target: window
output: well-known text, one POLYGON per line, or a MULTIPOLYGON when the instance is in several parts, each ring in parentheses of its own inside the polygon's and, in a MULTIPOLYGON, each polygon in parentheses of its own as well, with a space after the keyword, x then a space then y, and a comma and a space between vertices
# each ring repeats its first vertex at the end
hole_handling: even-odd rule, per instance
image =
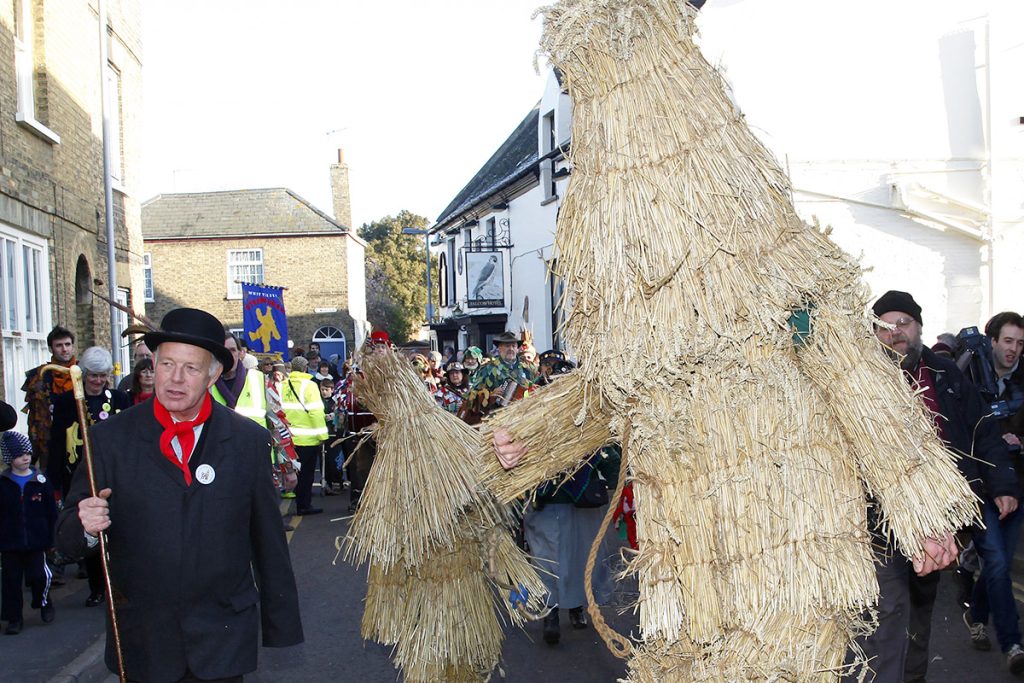
POLYGON ((121 98, 121 76, 114 66, 108 63, 106 70, 107 86, 107 100, 106 113, 109 120, 109 126, 108 130, 110 155, 110 174, 115 185, 122 185, 124 180, 124 173, 122 153, 121 98))
MULTIPOLYGON (((115 372, 119 378, 130 374, 132 360, 130 344, 126 341, 121 343, 112 355, 115 362, 115 372)), ((115 331, 120 339, 125 339, 124 333, 130 322, 128 313, 118 307, 114 312, 115 317, 114 321, 115 331)), ((129 309, 129 290, 125 288, 118 288, 115 295, 117 303, 129 309)))
POLYGON ((555 115, 553 110, 543 116, 541 123, 541 144, 540 183, 544 191, 544 197, 542 201, 542 205, 549 203, 557 197, 556 184, 553 176, 554 170, 554 160, 546 157, 554 150, 556 145, 555 115))
POLYGON ((253 283, 263 283, 263 256, 262 249, 251 249, 247 250, 228 250, 227 280, 228 288, 227 299, 242 299, 242 294, 240 282, 253 283))
POLYGON ((27 371, 49 359, 50 354, 46 344, 46 336, 51 327, 49 303, 50 299, 47 247, 45 241, 25 235, 0 223, 0 337, 2 341, 5 400, 12 405, 19 405, 24 401, 19 388, 27 371))
POLYGON ((147 302, 152 302, 155 300, 154 295, 152 266, 152 255, 146 252, 143 256, 144 290, 144 300, 147 302))
POLYGON ((36 29, 33 10, 33 0, 14 0, 14 28, 15 70, 17 110, 15 116, 16 121, 38 136, 52 143, 60 143, 60 137, 38 120, 35 92, 34 33, 36 29))
POLYGON ((447 287, 446 291, 448 295, 445 305, 453 306, 457 299, 456 282, 456 252, 455 237, 453 236, 447 240, 447 287))
POLYGON ((487 220, 486 225, 486 233, 489 244, 491 248, 495 247, 497 242, 496 223, 496 219, 492 217, 487 220))

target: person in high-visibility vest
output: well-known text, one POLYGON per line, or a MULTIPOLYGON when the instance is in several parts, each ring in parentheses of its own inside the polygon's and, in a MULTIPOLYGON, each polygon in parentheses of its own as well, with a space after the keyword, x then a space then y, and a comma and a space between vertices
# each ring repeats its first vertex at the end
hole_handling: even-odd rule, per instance
POLYGON ((281 407, 289 423, 295 448, 298 454, 300 465, 297 485, 295 490, 297 515, 321 514, 322 508, 312 508, 312 486, 317 463, 322 449, 321 443, 328 438, 324 407, 317 384, 306 371, 309 362, 301 355, 291 360, 292 370, 280 384, 281 407))
POLYGON ((226 370, 210 389, 211 396, 216 401, 251 419, 263 427, 267 426, 266 415, 265 376, 257 370, 249 370, 240 361, 240 348, 238 340, 232 333, 226 333, 224 345, 231 353, 235 361, 234 366, 230 370, 226 370))

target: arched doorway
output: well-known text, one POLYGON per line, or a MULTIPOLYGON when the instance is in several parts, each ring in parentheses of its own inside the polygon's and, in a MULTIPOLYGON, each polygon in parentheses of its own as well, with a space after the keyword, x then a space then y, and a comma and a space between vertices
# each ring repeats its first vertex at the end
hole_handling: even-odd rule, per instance
POLYGON ((333 355, 337 354, 338 358, 337 364, 339 368, 343 362, 347 359, 347 343, 344 333, 339 329, 333 326, 323 326, 316 330, 311 341, 316 342, 320 345, 320 356, 324 359, 330 359, 333 355))
POLYGON ((75 281, 76 330, 76 350, 79 351, 95 344, 95 328, 93 296, 91 291, 92 281, 91 269, 85 255, 80 255, 76 264, 75 281))

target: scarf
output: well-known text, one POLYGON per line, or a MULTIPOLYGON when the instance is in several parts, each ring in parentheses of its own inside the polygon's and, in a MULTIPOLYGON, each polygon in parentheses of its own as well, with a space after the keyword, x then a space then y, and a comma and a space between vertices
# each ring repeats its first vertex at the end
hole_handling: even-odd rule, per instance
POLYGON ((209 394, 205 392, 201 408, 196 418, 190 421, 175 422, 167 410, 155 396, 153 401, 155 418, 165 428, 159 440, 160 449, 167 459, 182 471, 187 487, 192 484, 192 475, 188 464, 195 444, 195 437, 194 428, 198 425, 205 423, 212 411, 212 400, 209 394), (182 456, 179 460, 172 446, 172 440, 177 436, 181 450, 182 456))
MULTIPOLYGON (((62 372, 50 372, 53 394, 60 394, 72 391, 73 389, 71 374, 62 372)), ((73 356, 68 362, 61 362, 55 357, 51 357, 51 363, 66 367, 70 367, 78 362, 73 356)))
POLYGON ((225 379, 223 375, 217 380, 215 384, 222 397, 224 398, 228 407, 234 409, 237 404, 238 398, 245 386, 247 369, 239 364, 234 377, 230 380, 225 379))

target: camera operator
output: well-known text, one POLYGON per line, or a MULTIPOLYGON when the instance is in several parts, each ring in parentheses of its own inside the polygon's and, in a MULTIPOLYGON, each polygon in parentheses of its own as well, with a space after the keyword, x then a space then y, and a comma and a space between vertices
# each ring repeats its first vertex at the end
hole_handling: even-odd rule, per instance
MULTIPOLYGON (((986 628, 991 615, 1000 646, 1005 653, 1020 641, 1019 621, 1011 581, 1012 563, 1024 515, 1018 511, 1000 518, 986 505, 983 514, 985 528, 974 528, 971 536, 982 561, 982 571, 974 586, 964 618, 969 630, 972 643, 977 650, 988 650, 992 647, 986 628)), ((974 350, 969 368, 972 378, 989 404, 991 413, 999 419, 1000 430, 1019 474, 1020 469, 1021 406, 1024 402, 1023 376, 1019 369, 1019 361, 1024 345, 1024 319, 1014 311, 996 314, 984 327, 988 343, 974 350)), ((1024 672, 1024 665, 1013 666, 1013 662, 1007 662, 1013 674, 1024 672)))
POLYGON ((1024 346, 1024 317, 1014 312, 1003 312, 994 316, 985 326, 985 334, 991 340, 992 352, 992 365, 997 394, 996 400, 1005 402, 1008 415, 1002 422, 1003 438, 1019 452, 1020 448, 1020 437, 1024 435, 1024 373, 1020 366, 1020 359, 1024 346))

